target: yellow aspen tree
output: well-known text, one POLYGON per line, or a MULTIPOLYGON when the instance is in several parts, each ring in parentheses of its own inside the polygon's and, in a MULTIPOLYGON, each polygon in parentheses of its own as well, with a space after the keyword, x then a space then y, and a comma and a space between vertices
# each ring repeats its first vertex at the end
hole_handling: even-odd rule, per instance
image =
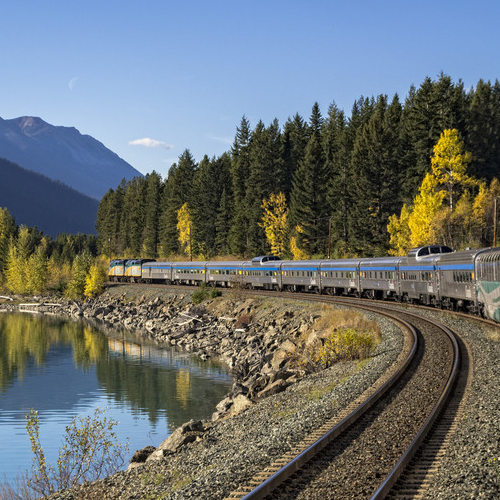
MULTIPOLYGON (((473 211, 476 218, 480 223, 483 234, 481 246, 496 246, 496 242, 493 241, 495 236, 499 237, 494 234, 495 218, 495 207, 498 215, 500 208, 500 182, 495 177, 488 187, 483 183, 480 184, 478 194, 475 196, 473 204, 473 211)), ((498 219, 497 221, 497 230, 498 228, 498 219)))
POLYGON ((419 194, 415 197, 414 202, 413 209, 408 219, 408 224, 410 231, 410 236, 411 246, 413 247, 431 244, 433 235, 432 230, 433 221, 436 215, 442 207, 444 195, 443 191, 437 191, 437 180, 432 174, 427 173, 419 189, 419 194))
POLYGON ((94 262, 91 266, 85 278, 84 296, 90 298, 96 297, 101 294, 104 290, 105 284, 107 279, 107 275, 106 271, 98 262, 94 262))
POLYGON ((292 254, 294 260, 305 260, 309 259, 309 255, 305 251, 300 248, 298 241, 299 235, 303 233, 301 226, 297 225, 295 228, 295 234, 291 237, 290 242, 290 250, 292 254))
POLYGON ((407 254, 411 247, 411 232, 408 223, 411 211, 407 204, 404 204, 401 210, 401 213, 399 217, 395 214, 389 217, 389 222, 387 226, 387 229, 390 236, 390 244, 392 248, 388 251, 390 255, 398 256, 402 256, 407 254))
POLYGON ((281 191, 279 194, 271 194, 269 199, 264 199, 262 203, 263 214, 262 221, 259 225, 264 229, 267 240, 271 247, 272 254, 282 257, 286 251, 288 239, 287 221, 288 211, 285 196, 281 191))
POLYGON ((464 151, 464 146, 461 140, 457 129, 446 129, 442 133, 438 142, 433 149, 433 155, 431 159, 431 164, 433 173, 439 185, 444 186, 450 209, 453 212, 455 195, 461 186, 465 186, 474 182, 467 174, 467 167, 472 160, 471 153, 464 151))
POLYGON ((190 210, 187 203, 184 203, 177 213, 177 229, 179 233, 179 241, 186 255, 192 256, 192 218, 190 210))

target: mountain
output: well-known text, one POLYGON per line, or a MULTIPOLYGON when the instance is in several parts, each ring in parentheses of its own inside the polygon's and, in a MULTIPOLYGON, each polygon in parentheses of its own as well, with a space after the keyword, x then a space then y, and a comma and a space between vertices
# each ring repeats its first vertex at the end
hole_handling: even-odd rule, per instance
POLYGON ((95 233, 95 224, 99 202, 95 199, 82 194, 63 184, 21 167, 0 157, 0 208, 6 207, 14 218, 17 224, 23 224, 31 227, 36 226, 46 234, 54 237, 61 233, 83 233, 88 234, 95 233))
POLYGON ((118 186, 123 178, 129 180, 142 174, 90 135, 82 135, 76 128, 50 125, 38 117, 21 117, 7 120, 0 118, 0 156, 23 167, 39 173, 51 179, 61 181, 74 189, 99 200, 110 188, 118 186))

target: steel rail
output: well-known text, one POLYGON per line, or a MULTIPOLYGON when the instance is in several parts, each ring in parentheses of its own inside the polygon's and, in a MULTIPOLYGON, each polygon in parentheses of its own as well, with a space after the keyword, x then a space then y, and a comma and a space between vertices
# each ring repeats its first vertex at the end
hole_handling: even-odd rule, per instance
POLYGON ((447 334, 452 344, 453 350, 453 363, 448 378, 439 398, 428 417, 413 440, 403 454, 394 467, 371 497, 370 500, 379 500, 384 498, 390 491, 416 453, 431 429, 444 405, 447 401, 451 393, 460 369, 460 349, 455 335, 451 330, 435 321, 426 318, 426 320, 438 327, 447 334))
MULTIPOLYGON (((405 372, 413 359, 417 350, 418 342, 417 332, 413 326, 407 322, 388 313, 381 313, 407 328, 406 329, 411 333, 413 340, 411 349, 405 361, 399 369, 374 393, 369 397, 351 413, 301 453, 251 491, 244 495, 240 500, 252 500, 263 499, 295 472, 301 468, 313 457, 333 440, 348 428, 366 412, 371 407, 396 383, 405 372)), ((360 308, 373 311, 373 307, 361 306, 360 308)))

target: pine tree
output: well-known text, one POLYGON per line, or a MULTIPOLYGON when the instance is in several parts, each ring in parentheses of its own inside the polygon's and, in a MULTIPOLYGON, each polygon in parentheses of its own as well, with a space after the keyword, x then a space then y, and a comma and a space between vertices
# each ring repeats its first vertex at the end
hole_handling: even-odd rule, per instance
POLYGON ((247 208, 245 204, 247 182, 250 170, 250 125, 246 117, 243 117, 237 131, 232 150, 232 159, 231 172, 233 196, 233 217, 230 230, 229 239, 230 250, 235 254, 243 255, 248 247, 247 240, 247 229, 248 225, 247 208))
POLYGON ((288 119, 284 127, 282 142, 283 146, 282 152, 283 160, 283 167, 285 179, 280 190, 285 194, 286 200, 290 200, 290 195, 292 188, 292 180, 298 167, 304 158, 308 135, 307 125, 299 114, 295 114, 293 119, 288 119))
POLYGON ((146 186, 144 217, 144 226, 142 238, 143 242, 143 255, 148 258, 156 258, 157 254, 159 227, 159 221, 160 205, 162 181, 160 175, 154 171, 147 175, 145 180, 146 186))
POLYGON ((178 238, 177 223, 177 215, 178 211, 184 203, 192 204, 192 189, 194 176, 197 166, 189 150, 185 150, 179 158, 179 162, 171 167, 166 183, 165 182, 161 203, 160 226, 159 236, 161 248, 161 255, 166 257, 179 251, 180 250, 178 238))
POLYGON ((120 255, 124 249, 121 240, 120 228, 121 216, 123 205, 123 199, 125 187, 125 180, 114 190, 110 189, 103 197, 99 205, 97 215, 96 227, 98 235, 98 244, 99 252, 107 255, 111 258, 112 255, 120 255))
POLYGON ((375 109, 370 119, 357 136, 352 156, 352 171, 351 196, 355 202, 351 211, 351 225, 352 237, 351 241, 354 251, 377 255, 386 254, 388 238, 387 227, 389 216, 395 212, 400 205, 397 188, 399 179, 397 161, 398 145, 394 122, 398 117, 397 96, 389 108, 387 107, 387 96, 379 96, 375 109))
POLYGON ((226 189, 224 188, 221 196, 216 218, 215 229, 216 233, 215 246, 215 253, 218 255, 227 255, 230 251, 229 240, 230 224, 232 219, 229 200, 227 194, 226 189))
POLYGON ((123 201, 123 206, 120 224, 120 237, 125 251, 124 255, 140 256, 142 252, 142 233, 144 226, 144 220, 145 198, 147 187, 147 183, 146 178, 140 177, 136 177, 127 183, 123 201))
POLYGON ((493 85, 480 79, 471 98, 467 116, 467 121, 465 141, 467 150, 471 151, 474 161, 472 165, 471 174, 479 178, 490 180, 496 176, 500 170, 500 84, 498 80, 493 85))
POLYGON ((303 231, 297 235, 297 245, 309 254, 326 253, 328 234, 328 211, 326 199, 328 176, 327 164, 322 142, 322 130, 323 120, 317 103, 315 103, 312 110, 309 127, 309 137, 306 147, 304 158, 294 176, 290 202, 290 220, 292 227, 300 226, 303 231))
POLYGON ((220 166, 220 162, 215 159, 209 160, 206 155, 200 163, 194 177, 193 186, 193 193, 191 205, 192 226, 194 245, 194 251, 199 254, 208 256, 214 253, 216 233, 215 226, 220 198, 220 191, 221 189, 218 170, 220 166))
POLYGON ((333 103, 329 109, 328 116, 325 123, 324 134, 324 146, 328 171, 330 172, 330 177, 327 183, 327 196, 330 218, 329 222, 330 228, 330 240, 328 244, 329 250, 333 246, 335 255, 341 257, 347 249, 349 237, 348 214, 350 210, 351 200, 349 190, 351 172, 350 171, 350 154, 347 143, 347 132, 344 114, 333 103))
POLYGON ((280 184, 279 180, 283 174, 282 170, 283 164, 280 154, 280 136, 278 123, 275 119, 267 129, 261 120, 252 133, 250 143, 250 170, 248 175, 245 202, 248 222, 247 231, 247 246, 244 252, 248 255, 256 255, 266 252, 266 241, 264 231, 261 225, 262 215, 262 200, 269 196, 275 186, 280 184))

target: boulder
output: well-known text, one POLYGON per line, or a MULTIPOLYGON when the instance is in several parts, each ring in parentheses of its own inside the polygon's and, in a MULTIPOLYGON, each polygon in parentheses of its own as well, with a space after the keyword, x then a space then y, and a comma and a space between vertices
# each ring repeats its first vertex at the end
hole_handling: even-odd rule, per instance
POLYGON ((277 393, 284 391, 289 384, 283 379, 279 379, 267 386, 257 394, 257 399, 263 399, 277 393))
POLYGON ((149 455, 146 461, 158 460, 162 458, 167 454, 177 451, 183 445, 193 442, 202 436, 205 430, 203 422, 192 420, 183 424, 178 428, 165 440, 161 444, 154 452, 149 455))
POLYGON ((241 413, 253 405, 252 401, 249 398, 242 394, 240 394, 233 399, 233 403, 229 410, 229 416, 235 416, 241 413))
POLYGON ((146 459, 157 449, 153 446, 147 446, 137 451, 136 451, 130 460, 130 463, 142 463, 146 462, 146 459))

